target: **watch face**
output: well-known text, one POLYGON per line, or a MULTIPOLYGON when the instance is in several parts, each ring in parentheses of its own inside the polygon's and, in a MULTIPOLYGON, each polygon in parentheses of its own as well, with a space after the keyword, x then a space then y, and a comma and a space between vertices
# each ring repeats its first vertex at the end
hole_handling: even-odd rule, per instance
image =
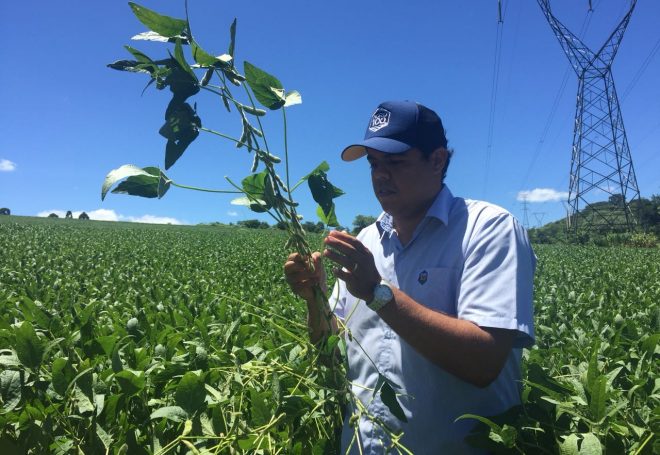
POLYGON ((393 296, 391 289, 386 285, 382 285, 377 286, 374 292, 374 300, 379 303, 385 303, 389 301, 393 296))

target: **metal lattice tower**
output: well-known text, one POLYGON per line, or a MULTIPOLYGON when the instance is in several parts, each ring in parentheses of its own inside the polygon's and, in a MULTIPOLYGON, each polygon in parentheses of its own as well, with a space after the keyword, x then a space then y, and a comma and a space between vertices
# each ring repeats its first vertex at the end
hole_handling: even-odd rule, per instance
POLYGON ((611 66, 637 1, 632 0, 629 10, 598 52, 594 53, 576 36, 572 33, 552 14, 549 0, 537 0, 546 18, 579 79, 574 130, 568 202, 569 208, 568 222, 571 231, 578 232, 578 228, 587 231, 633 231, 637 223, 637 217, 632 210, 640 205, 640 195, 611 70, 611 66))

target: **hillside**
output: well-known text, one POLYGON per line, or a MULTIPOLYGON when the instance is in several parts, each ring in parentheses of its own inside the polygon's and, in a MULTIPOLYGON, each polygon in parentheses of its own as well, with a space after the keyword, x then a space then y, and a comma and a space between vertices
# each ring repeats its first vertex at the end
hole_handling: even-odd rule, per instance
MULTIPOLYGON (((530 240, 535 243, 559 243, 570 242, 604 244, 621 244, 628 243, 630 235, 625 233, 625 214, 620 207, 617 197, 613 196, 609 200, 595 203, 579 212, 577 217, 579 234, 576 236, 573 232, 570 236, 567 232, 567 219, 563 218, 549 223, 541 227, 529 229, 530 240), (613 227, 607 227, 607 220, 613 227)), ((660 238, 660 195, 654 195, 649 199, 643 198, 639 201, 632 201, 630 205, 632 213, 638 217, 636 234, 646 234, 650 237, 660 238)))

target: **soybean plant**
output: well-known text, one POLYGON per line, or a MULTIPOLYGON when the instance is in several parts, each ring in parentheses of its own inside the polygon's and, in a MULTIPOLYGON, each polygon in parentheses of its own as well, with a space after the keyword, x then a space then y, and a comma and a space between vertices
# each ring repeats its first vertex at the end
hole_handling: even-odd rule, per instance
MULTIPOLYGON (((230 25, 228 52, 216 56, 206 51, 193 35, 186 8, 186 20, 165 16, 134 3, 129 3, 134 15, 149 31, 136 35, 132 39, 161 42, 169 46, 167 59, 153 59, 134 47, 124 46, 133 59, 117 61, 108 65, 112 69, 144 74, 150 78, 147 87, 154 85, 157 90, 169 89, 173 96, 165 109, 165 122, 158 132, 166 139, 164 169, 157 166, 142 167, 127 164, 110 171, 103 182, 101 196, 103 200, 114 185, 111 192, 150 198, 162 198, 172 186, 190 190, 241 195, 231 203, 249 207, 254 212, 267 214, 288 232, 287 248, 311 259, 312 252, 297 212, 298 204, 291 195, 301 185, 306 182, 317 205, 316 214, 326 227, 338 227, 334 199, 345 193, 328 180, 329 165, 324 161, 292 186, 290 180, 287 120, 287 109, 302 102, 301 94, 294 90, 287 91, 276 77, 245 60, 241 73, 235 61, 236 20, 230 25), (196 139, 202 131, 234 143, 236 148, 248 150, 252 157, 250 173, 238 183, 226 176, 229 187, 222 189, 201 188, 175 182, 165 172, 173 166, 196 139), (201 92, 221 99, 221 105, 238 120, 241 133, 237 137, 204 126, 195 104, 188 101, 201 92), (269 112, 280 111, 282 116, 283 138, 283 158, 276 156, 268 142, 261 119, 269 112), (284 178, 277 171, 277 167, 284 167, 284 178)), ((339 404, 350 402, 355 416, 373 419, 350 392, 350 386, 341 372, 341 354, 345 352, 344 340, 336 335, 328 335, 319 345, 318 356, 333 359, 333 376, 339 404)), ((376 390, 395 415, 405 421, 405 417, 396 397, 391 382, 381 374, 376 390)), ((325 306, 329 306, 327 297, 318 287, 315 293, 325 306)), ((406 451, 398 442, 398 436, 389 432, 395 448, 406 451)))

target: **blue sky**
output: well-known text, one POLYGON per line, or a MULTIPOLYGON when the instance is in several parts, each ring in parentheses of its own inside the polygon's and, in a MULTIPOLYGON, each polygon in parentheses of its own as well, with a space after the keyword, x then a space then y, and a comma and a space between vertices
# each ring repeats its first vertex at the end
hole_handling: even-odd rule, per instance
MULTIPOLYGON (((240 69, 245 59, 280 78, 286 89, 300 91, 304 104, 287 109, 292 180, 296 180, 325 159, 331 165, 330 180, 348 194, 336 200, 339 222, 349 226, 356 214, 378 215, 379 207, 371 189, 367 161, 343 163, 338 154, 347 145, 362 138, 368 119, 379 102, 390 99, 413 99, 435 109, 443 119, 451 146, 456 151, 446 180, 455 195, 492 201, 524 219, 521 191, 527 191, 529 226, 560 218, 565 212, 560 200, 568 185, 577 79, 536 2, 528 0, 502 0, 504 22, 498 25, 497 0, 441 1, 248 1, 188 0, 193 33, 207 51, 217 55, 227 52, 229 24, 237 17, 236 59, 240 69), (501 34, 501 50, 496 52, 498 26, 501 34), (495 56, 500 62, 495 85, 495 56)), ((4 65, 0 77, 3 107, 0 111, 0 206, 11 208, 13 214, 31 216, 58 211, 85 211, 97 219, 180 223, 228 222, 257 217, 247 209, 229 204, 233 197, 173 189, 161 200, 110 194, 102 203, 99 192, 106 173, 124 164, 163 166, 165 141, 158 133, 171 93, 150 88, 141 96, 147 77, 108 69, 105 64, 130 57, 122 46, 131 45, 158 59, 166 56, 165 46, 129 39, 145 30, 124 1, 93 2, 77 0, 63 2, 29 1, 0 3, 0 19, 5 34, 0 49, 4 65)), ((660 1, 639 0, 612 69, 642 197, 660 193, 660 51, 660 1)), ((226 141, 202 134, 167 174, 181 184, 228 189, 224 176, 239 181, 250 172, 251 157, 226 141)), ((630 4, 623 0, 591 0, 595 10, 589 14, 587 0, 553 0, 553 12, 576 34, 585 27, 584 40, 593 50, 600 48, 630 4)), ((195 96, 204 126, 238 137, 241 127, 235 116, 222 114, 221 104, 215 97, 195 96)), ((137 3, 171 16, 184 17, 184 1, 145 0, 137 3)), ((265 124, 271 150, 282 155, 281 116, 276 111, 265 124)), ((315 221, 315 204, 303 186, 297 193, 304 217, 315 221)))

